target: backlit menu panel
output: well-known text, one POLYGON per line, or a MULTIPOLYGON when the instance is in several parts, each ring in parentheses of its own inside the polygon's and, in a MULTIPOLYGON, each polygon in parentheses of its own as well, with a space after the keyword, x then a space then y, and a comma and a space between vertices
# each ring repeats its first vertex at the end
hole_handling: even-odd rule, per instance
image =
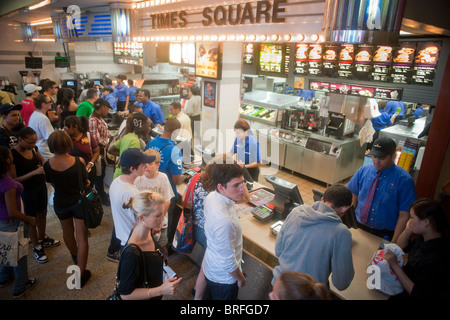
POLYGON ((361 80, 366 80, 366 81, 370 80, 370 77, 372 69, 372 64, 373 46, 371 45, 362 44, 357 46, 355 53, 354 70, 354 79, 361 80))
POLYGON ((321 75, 322 73, 322 45, 320 44, 312 44, 309 46, 308 57, 308 71, 310 75, 321 75))
POLYGON ((304 75, 308 74, 308 51, 309 47, 308 44, 296 44, 295 47, 295 51, 294 70, 294 74, 299 74, 304 75))
POLYGON ((441 46, 441 42, 419 42, 417 48, 416 54, 414 60, 414 65, 412 79, 412 83, 417 84, 429 85, 433 85, 441 46))
POLYGON ((417 43, 413 42, 405 42, 396 47, 394 51, 393 58, 391 73, 391 81, 394 83, 399 83, 408 84, 410 81, 412 73, 412 67, 414 59, 414 55, 416 48, 417 43))
POLYGON ((339 51, 339 46, 335 44, 327 44, 323 46, 322 53, 322 61, 323 69, 322 71, 323 75, 332 77, 336 77, 337 73, 337 68, 338 66, 337 59, 339 51))
POLYGON ((385 82, 389 81, 390 75, 390 69, 392 58, 392 52, 393 48, 390 46, 376 45, 373 60, 373 66, 372 79, 376 81, 381 81, 385 82))
POLYGON ((339 51, 338 62, 338 76, 339 78, 350 79, 352 78, 353 64, 354 52, 354 45, 352 44, 342 44, 340 47, 339 51))

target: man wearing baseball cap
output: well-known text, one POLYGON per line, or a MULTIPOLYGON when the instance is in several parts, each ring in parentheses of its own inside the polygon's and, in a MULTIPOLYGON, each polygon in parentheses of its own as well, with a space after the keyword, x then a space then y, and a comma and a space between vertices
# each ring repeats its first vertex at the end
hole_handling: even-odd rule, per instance
POLYGON ((375 141, 371 150, 368 155, 372 157, 373 163, 361 167, 352 178, 347 186, 351 191, 353 195, 353 204, 358 222, 358 226, 362 229, 382 237, 388 236, 392 242, 396 242, 399 236, 404 229, 410 217, 409 212, 409 205, 417 199, 414 181, 408 172, 394 163, 396 150, 396 144, 394 140, 383 136, 375 141))
POLYGON ((35 110, 35 106, 34 101, 39 94, 39 91, 43 89, 41 87, 31 83, 24 86, 24 91, 26 95, 26 98, 20 103, 23 107, 21 111, 22 117, 23 120, 25 125, 28 126, 29 119, 31 115, 34 111, 35 110))
POLYGON ((146 165, 155 161, 155 156, 145 154, 140 148, 128 148, 121 153, 120 161, 122 169, 122 174, 114 179, 109 189, 109 194, 111 206, 111 210, 114 222, 114 226, 110 243, 107 254, 107 259, 111 261, 118 262, 120 255, 121 246, 125 245, 132 229, 135 227, 135 217, 132 209, 123 209, 123 203, 138 194, 139 191, 134 184, 135 179, 145 173, 146 165))
POLYGON ((21 118, 20 113, 21 108, 22 110, 22 105, 18 104, 16 105, 7 103, 0 106, 0 114, 3 119, 3 121, 0 127, 0 146, 5 146, 11 149, 17 143, 17 139, 13 133, 13 128, 19 123, 21 118))

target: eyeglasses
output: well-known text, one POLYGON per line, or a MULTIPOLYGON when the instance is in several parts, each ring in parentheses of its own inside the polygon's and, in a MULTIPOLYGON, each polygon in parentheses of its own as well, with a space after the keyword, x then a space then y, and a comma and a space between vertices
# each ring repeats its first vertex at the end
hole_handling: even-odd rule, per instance
POLYGON ((58 86, 54 86, 51 88, 56 89, 58 88, 58 86))
POLYGON ((23 141, 30 145, 35 145, 37 141, 33 141, 31 142, 27 140, 22 138, 23 141))
POLYGON ((47 104, 52 103, 52 101, 51 101, 46 101, 42 103, 47 104))

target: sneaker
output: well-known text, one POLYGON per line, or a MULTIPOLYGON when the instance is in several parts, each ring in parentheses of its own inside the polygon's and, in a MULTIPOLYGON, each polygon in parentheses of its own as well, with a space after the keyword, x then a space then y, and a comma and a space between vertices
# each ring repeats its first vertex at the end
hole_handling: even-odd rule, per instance
POLYGON ((110 261, 115 262, 119 262, 120 258, 120 251, 117 251, 112 254, 111 253, 107 253, 107 259, 110 261))
POLYGON ((32 278, 27 281, 27 282, 24 289, 20 292, 16 293, 13 293, 13 298, 16 299, 21 297, 33 288, 35 288, 34 287, 36 283, 36 279, 34 278, 32 278))
POLYGON ((59 246, 61 242, 58 240, 53 239, 45 235, 43 240, 39 240, 39 243, 44 247, 54 247, 59 246))
POLYGON ((46 263, 48 260, 47 256, 45 255, 43 247, 40 245, 38 245, 33 248, 34 256, 37 262, 40 263, 46 263))

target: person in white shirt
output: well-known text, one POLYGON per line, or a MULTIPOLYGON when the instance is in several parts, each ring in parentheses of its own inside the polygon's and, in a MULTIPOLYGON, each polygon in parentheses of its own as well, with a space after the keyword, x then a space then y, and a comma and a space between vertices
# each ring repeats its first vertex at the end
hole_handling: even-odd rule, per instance
POLYGON ((202 264, 203 271, 206 279, 207 284, 204 297, 204 300, 236 300, 238 295, 238 290, 246 285, 246 279, 241 269, 242 251, 243 246, 242 231, 238 216, 234 207, 236 201, 241 200, 244 196, 244 184, 243 169, 237 164, 216 164, 213 175, 213 184, 216 185, 215 190, 208 195, 204 201, 205 227, 205 232, 207 240, 207 245, 202 264))
POLYGON ((166 246, 168 242, 167 232, 168 224, 168 216, 167 214, 171 199, 175 196, 169 180, 166 174, 162 172, 159 172, 161 157, 158 151, 151 149, 146 149, 145 154, 155 157, 155 161, 147 164, 144 175, 137 177, 134 183, 139 191, 149 190, 153 192, 156 192, 162 195, 164 199, 164 214, 161 229, 153 229, 154 237, 164 252, 165 256, 168 256, 168 252, 166 246))
POLYGON ((131 209, 123 208, 123 203, 138 194, 139 192, 134 183, 137 177, 141 176, 145 173, 146 164, 155 161, 155 156, 146 155, 143 151, 138 148, 129 148, 122 153, 120 157, 120 161, 122 168, 122 174, 113 180, 109 189, 109 194, 114 225, 110 244, 107 255, 108 260, 118 262, 120 255, 121 246, 126 245, 129 236, 135 224, 135 215, 131 209))
POLYGON ((36 107, 35 111, 31 115, 28 124, 28 126, 34 129, 37 135, 38 139, 36 145, 39 151, 43 157, 45 161, 54 156, 50 151, 48 146, 47 141, 51 133, 53 133, 54 129, 49 119, 46 115, 46 112, 51 109, 52 102, 50 98, 43 94, 39 94, 36 98, 34 102, 36 107))
POLYGON ((181 104, 178 102, 174 101, 169 105, 170 112, 174 118, 175 118, 180 122, 181 126, 181 127, 177 135, 185 140, 190 141, 192 137, 191 121, 188 115, 184 113, 181 109, 181 104))

